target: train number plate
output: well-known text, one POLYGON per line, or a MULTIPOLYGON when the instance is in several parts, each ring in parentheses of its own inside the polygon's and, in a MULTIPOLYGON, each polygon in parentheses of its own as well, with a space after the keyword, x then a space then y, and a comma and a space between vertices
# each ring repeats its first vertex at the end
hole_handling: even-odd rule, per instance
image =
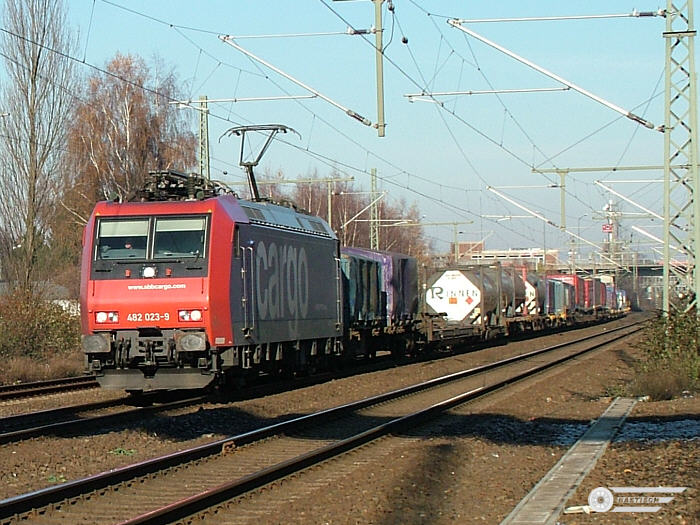
POLYGON ((127 321, 134 322, 147 322, 168 321, 170 318, 170 314, 166 312, 167 313, 158 313, 149 312, 145 313, 131 313, 127 315, 127 321))

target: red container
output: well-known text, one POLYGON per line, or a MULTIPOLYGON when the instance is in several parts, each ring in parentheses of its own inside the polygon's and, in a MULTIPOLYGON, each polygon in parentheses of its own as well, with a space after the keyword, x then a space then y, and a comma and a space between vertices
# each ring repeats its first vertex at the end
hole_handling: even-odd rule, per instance
POLYGON ((586 310, 590 310, 599 309, 605 306, 605 284, 596 278, 587 278, 583 280, 584 286, 584 301, 586 310))

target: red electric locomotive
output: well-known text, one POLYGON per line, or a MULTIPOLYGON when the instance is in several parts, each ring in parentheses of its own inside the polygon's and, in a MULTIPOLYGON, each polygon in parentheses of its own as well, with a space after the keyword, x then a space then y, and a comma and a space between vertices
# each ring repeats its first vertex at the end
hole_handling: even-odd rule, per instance
POLYGON ((273 373, 306 369, 316 361, 340 352, 342 332, 341 284, 338 240, 324 220, 289 207, 262 201, 240 201, 233 192, 200 177, 171 171, 150 173, 143 188, 131 202, 98 202, 84 232, 81 287, 83 345, 88 369, 95 374, 102 387, 135 391, 166 389, 202 388, 217 379, 262 371, 273 373))

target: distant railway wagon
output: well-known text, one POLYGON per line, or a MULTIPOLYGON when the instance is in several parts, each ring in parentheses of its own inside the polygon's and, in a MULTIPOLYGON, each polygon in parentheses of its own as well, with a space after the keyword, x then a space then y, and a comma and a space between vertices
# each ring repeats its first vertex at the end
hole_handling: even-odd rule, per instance
MULTIPOLYGON (((352 247, 342 247, 341 252, 341 261, 348 261, 343 264, 343 268, 350 270, 355 266, 369 268, 368 261, 376 263, 378 272, 377 289, 381 296, 385 306, 386 324, 391 325, 414 319, 418 311, 418 298, 417 263, 415 258, 398 253, 376 251, 352 247)), ((347 277, 351 279, 360 273, 348 273, 347 277)), ((354 285, 352 289, 358 288, 354 285)))
POLYGON ((523 279, 525 287, 526 301, 521 312, 526 315, 538 315, 544 313, 545 293, 545 281, 537 274, 533 272, 529 272, 526 268, 519 268, 517 271, 526 277, 523 279))
MULTIPOLYGON (((571 310, 572 313, 578 310, 582 311, 586 309, 585 302, 585 289, 584 280, 579 276, 575 274, 562 274, 550 274, 546 277, 553 280, 565 282, 573 287, 573 294, 569 299, 570 305, 568 306, 571 310)), ((572 293, 567 291, 566 293, 572 293)))
POLYGON ((544 305, 544 313, 552 319, 565 319, 571 316, 575 310, 575 288, 566 281, 552 278, 545 275, 542 279, 544 283, 545 296, 544 305))
POLYGON ((587 312, 597 311, 606 308, 606 285, 598 279, 594 278, 586 278, 584 281, 584 294, 585 308, 587 312))
POLYGON ((347 353, 353 356, 364 355, 374 355, 377 348, 385 347, 398 355, 414 351, 417 340, 416 326, 418 313, 418 296, 417 263, 415 258, 400 254, 344 246, 341 250, 341 266, 343 274, 344 303, 346 330, 345 347, 347 353))
POLYGON ((614 286, 610 286, 606 285, 606 307, 611 310, 617 309, 617 294, 614 286))
POLYGON ((341 265, 343 280, 345 319, 348 326, 355 329, 370 328, 386 324, 387 314, 387 300, 382 281, 382 269, 381 262, 369 257, 365 254, 357 252, 351 253, 344 249, 341 253, 341 265))
POLYGON ((525 302, 525 286, 522 278, 514 272, 509 272, 500 267, 477 266, 468 268, 448 269, 434 273, 427 280, 425 304, 428 314, 444 314, 447 320, 471 324, 488 326, 495 323, 500 316, 514 317, 517 311, 525 302))
POLYGON ((623 289, 617 289, 617 295, 616 308, 620 311, 628 311, 630 308, 629 301, 627 297, 627 292, 623 289))

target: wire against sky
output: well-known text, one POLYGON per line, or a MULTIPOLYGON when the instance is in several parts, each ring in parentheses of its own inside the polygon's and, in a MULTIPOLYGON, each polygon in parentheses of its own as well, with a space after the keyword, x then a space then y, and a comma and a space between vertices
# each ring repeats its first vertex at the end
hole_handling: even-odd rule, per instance
POLYGON ((635 9, 631 13, 615 14, 585 15, 556 16, 536 17, 501 18, 479 19, 456 19, 456 22, 463 23, 481 23, 504 22, 520 22, 543 21, 585 20, 595 20, 613 18, 643 17, 666 16, 666 10, 662 9, 655 11, 649 11, 641 12, 635 9))
MULTIPOLYGON (((459 20, 448 20, 449 24, 518 61, 553 79, 590 98, 601 104, 650 129, 655 129, 654 124, 639 116, 608 101, 550 71, 519 55, 491 41, 471 30, 463 26, 459 20)), ((663 132, 663 129, 658 130, 663 132)))
MULTIPOLYGON (((347 127, 331 116, 323 119, 323 112, 319 109, 318 105, 298 103, 300 107, 304 107, 309 115, 309 124, 315 135, 310 132, 304 134, 308 143, 303 146, 297 145, 292 146, 312 159, 317 160, 323 159, 322 164, 332 168, 336 166, 351 165, 358 168, 364 174, 367 170, 367 166, 363 167, 359 166, 363 162, 358 162, 343 153, 341 149, 347 149, 347 141, 361 149, 366 158, 371 158, 371 162, 381 162, 380 166, 390 166, 393 178, 394 173, 405 174, 406 183, 402 184, 401 178, 394 178, 395 186, 412 191, 414 195, 424 194, 433 202, 453 201, 455 209, 464 206, 466 193, 458 193, 449 189, 454 188, 466 192, 480 184, 475 177, 471 176, 470 169, 479 174, 482 183, 489 183, 493 173, 499 173, 498 168, 492 169, 486 168, 474 155, 475 150, 483 147, 479 143, 480 139, 475 140, 467 133, 465 138, 464 129, 471 130, 485 138, 490 137, 494 140, 491 143, 501 148, 501 151, 511 150, 514 157, 524 160, 521 164, 529 168, 534 164, 536 159, 533 152, 533 161, 524 161, 526 156, 517 148, 517 144, 510 138, 504 135, 503 129, 508 118, 524 129, 528 129, 535 140, 529 140, 530 144, 536 147, 534 142, 542 140, 535 129, 529 128, 529 122, 523 117, 522 113, 518 114, 518 106, 508 99, 510 116, 501 111, 497 117, 500 122, 503 113, 503 126, 499 132, 494 132, 474 119, 471 112, 464 112, 464 101, 459 108, 457 103, 451 103, 445 108, 436 107, 435 114, 439 118, 433 119, 442 124, 442 130, 435 135, 435 145, 439 147, 442 153, 458 157, 454 163, 463 172, 466 166, 467 175, 463 175, 465 183, 462 187, 458 184, 451 184, 449 179, 437 180, 434 175, 417 165, 411 164, 411 169, 414 173, 397 165, 404 164, 398 157, 387 152, 385 148, 378 150, 366 141, 364 137, 358 137, 350 128, 351 124, 347 127), (318 132, 318 123, 322 123, 331 130, 330 134, 341 139, 334 142, 340 145, 339 150, 329 149, 314 139, 329 134, 324 131, 318 132), (476 186, 465 182, 474 179, 476 186), (445 144, 453 151, 446 152, 445 144), (453 116, 456 122, 452 121, 449 116, 453 116), (517 122, 515 115, 522 120, 517 122), (429 188, 423 184, 430 184, 429 188)), ((428 9, 430 2, 409 2, 396 7, 403 7, 398 17, 392 15, 392 26, 400 17, 402 30, 399 35, 406 38, 410 37, 411 44, 404 46, 394 46, 389 52, 393 61, 406 72, 410 70, 405 68, 406 62, 401 55, 414 54, 416 64, 421 66, 415 70, 427 72, 417 84, 425 87, 434 82, 435 87, 461 88, 460 81, 469 77, 471 73, 468 69, 469 61, 454 53, 455 48, 444 35, 426 31, 424 39, 418 38, 415 26, 411 26, 410 16, 419 10, 435 25, 434 20, 441 15, 435 15, 432 9, 428 9), (456 84, 445 84, 443 80, 447 78, 448 68, 444 67, 452 52, 450 66, 455 70, 449 73, 456 79, 459 71, 459 79, 456 84), (438 53, 435 59, 435 68, 426 67, 426 51, 430 51, 431 45, 433 50, 437 49, 438 53), (446 55, 441 55, 440 50, 445 50, 446 55), (463 68, 467 71, 462 75, 463 68), (440 75, 436 79, 436 72, 440 75)), ((208 73, 207 80, 211 77, 212 82, 218 82, 221 70, 217 66, 210 68, 205 64, 205 59, 222 60, 214 55, 218 53, 211 53, 212 46, 206 43, 200 43, 186 34, 190 30, 212 35, 222 33, 222 31, 210 31, 201 27, 195 27, 196 23, 187 25, 160 23, 163 28, 175 30, 180 37, 190 39, 190 43, 196 46, 197 52, 196 57, 202 57, 202 64, 199 70, 208 73), (212 76, 215 71, 217 76, 212 76)), ((276 83, 265 74, 261 72, 255 77, 279 87, 276 83)), ((237 124, 251 119, 246 107, 245 115, 240 115, 237 124)), ((225 107, 220 106, 215 113, 220 113, 214 117, 221 116, 226 117, 226 111, 225 107)), ((204 82, 200 82, 200 89, 206 89, 211 88, 204 82)), ((106 1, 103 3, 123 8, 112 1, 106 1)), ((484 67, 478 68, 471 64, 475 71, 482 72, 484 67)), ((245 78, 247 74, 255 74, 256 68, 250 68, 255 71, 246 71, 245 78)), ((412 76, 417 78, 417 74, 412 71, 406 78, 412 76)), ((314 27, 298 27, 303 30, 309 29, 313 31, 314 27)), ((387 184, 386 177, 380 176, 380 180, 387 184)), ((288 62, 277 62, 287 68, 288 62)), ((498 81, 494 73, 493 80, 498 87, 498 81)), ((310 10, 307 14, 309 18, 315 15, 310 10)), ((480 207, 470 206, 470 210, 478 210, 480 207)), ((289 34, 294 32, 295 27, 291 25, 289 34)), ((134 10, 126 9, 124 11, 134 14, 134 10)), ((101 30, 96 30, 94 34, 99 36, 101 30)), ((486 195, 488 201, 497 201, 486 195)), ((578 129, 570 128, 574 133, 578 133, 578 129)), ((343 14, 350 14, 351 8, 347 13, 343 9, 343 14)), ((491 65, 484 61, 483 67, 491 65)), ((279 33, 284 35, 286 27, 279 33)), ((240 68, 238 68, 239 79, 241 77, 240 68)), ((593 145, 595 141, 591 140, 588 144, 593 145)), ((235 62, 227 65, 235 67, 235 62)), ((241 90, 241 95, 246 95, 245 91, 241 90)), ((151 21, 155 23, 154 17, 150 17, 151 21)), ((97 13, 96 17, 101 18, 101 14, 97 13)), ((447 4, 440 3, 440 8, 447 4)), ((306 78, 314 82, 310 76, 306 78)), ((357 26, 362 24, 347 24, 357 26)), ((551 144, 547 143, 548 147, 552 148, 551 144)), ((246 9, 241 5, 240 10, 246 9)), ((322 27, 321 23, 315 27, 322 27)), ((198 77, 195 72, 193 78, 198 77)), ((216 22, 224 19, 220 18, 216 22)), ((235 79, 234 83, 238 85, 235 79)))
MULTIPOLYGON (((178 26, 174 24, 160 20, 157 20, 161 23, 170 27, 181 27, 189 29, 196 29, 198 28, 193 28, 186 26, 178 26)), ((504 150, 508 152, 507 148, 501 143, 496 142, 498 141, 493 140, 491 141, 495 144, 499 144, 504 150)), ((131 9, 127 9, 127 11, 134 13, 141 14, 131 9)), ((150 19, 154 19, 155 18, 148 15, 142 15, 150 19)), ((422 177, 414 175, 413 176, 417 179, 422 180, 422 177)), ((451 53, 456 53, 454 49, 452 47, 451 49, 451 53)), ((117 5, 112 2, 106 2, 111 4, 112 5, 117 5)), ((359 30, 355 30, 356 34, 357 33, 361 32, 359 30)), ((201 31, 203 32, 207 32, 211 33, 211 32, 203 30, 201 31)), ((182 34, 181 31, 176 31, 179 33, 177 34, 182 34)), ((201 54, 202 50, 203 49, 199 48, 201 54)), ((381 157, 378 157, 379 160, 382 160, 381 157)), ((440 187, 444 187, 446 186, 440 185, 440 187)), ((326 122, 327 126, 328 125, 330 124, 326 122)), ((332 125, 330 127, 334 129, 332 125)), ((521 127, 519 124, 517 126, 521 127)), ((188 39, 190 42, 192 41, 188 39)), ((481 68, 479 68, 480 70, 481 72, 481 68)), ((239 70, 239 72, 241 71, 243 70, 239 70)), ((409 187, 409 191, 411 191, 409 187)), ((372 45, 371 42, 370 45, 372 45)), ((262 73, 261 76, 263 76, 262 73)), ((513 118, 512 115, 511 118, 513 118)))

